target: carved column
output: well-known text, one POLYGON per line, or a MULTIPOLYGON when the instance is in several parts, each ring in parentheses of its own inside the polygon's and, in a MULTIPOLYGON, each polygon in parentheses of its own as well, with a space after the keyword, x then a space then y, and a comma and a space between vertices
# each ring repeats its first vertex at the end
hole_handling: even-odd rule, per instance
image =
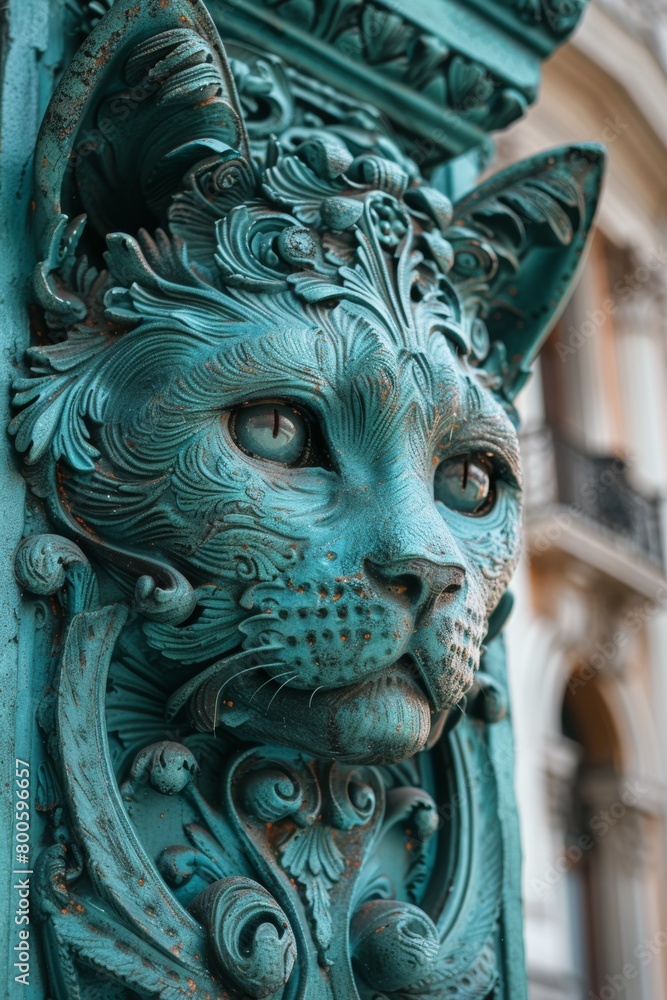
POLYGON ((20 959, 13 980, 58 1000, 272 997, 287 1000, 525 997, 512 746, 502 629, 512 604, 506 589, 519 553, 521 493, 515 400, 572 280, 592 226, 604 155, 596 144, 552 150, 501 172, 454 203, 438 165, 480 146, 533 100, 541 60, 575 25, 582 3, 432 3, 403 14, 386 4, 172 0, 82 4, 69 28, 83 40, 51 98, 37 142, 31 214, 35 246, 31 348, 14 384, 12 434, 29 492, 25 537, 15 553, 15 573, 25 595, 22 630, 32 641, 27 698, 15 711, 33 746, 10 775, 17 809, 12 862, 24 875, 31 922, 14 927, 20 959))

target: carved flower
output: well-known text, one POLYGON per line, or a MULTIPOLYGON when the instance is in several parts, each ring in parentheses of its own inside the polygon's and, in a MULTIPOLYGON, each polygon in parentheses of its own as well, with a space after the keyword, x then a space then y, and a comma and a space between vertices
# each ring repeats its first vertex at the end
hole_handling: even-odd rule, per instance
POLYGON ((586 4, 586 0, 543 0, 544 14, 546 20, 552 30, 556 32, 561 32, 570 30, 576 23, 580 17, 586 4))
POLYGON ((463 115, 473 119, 483 113, 486 108, 495 88, 493 78, 482 64, 471 61, 457 55, 452 59, 448 70, 449 100, 451 107, 463 115))
POLYGON ((370 218, 379 240, 384 246, 393 248, 397 246, 406 235, 409 225, 406 213, 393 196, 382 194, 376 194, 369 198, 368 205, 370 218))
POLYGON ((558 33, 566 31, 573 27, 581 15, 587 0, 512 0, 513 5, 523 19, 534 23, 545 20, 552 31, 558 33))

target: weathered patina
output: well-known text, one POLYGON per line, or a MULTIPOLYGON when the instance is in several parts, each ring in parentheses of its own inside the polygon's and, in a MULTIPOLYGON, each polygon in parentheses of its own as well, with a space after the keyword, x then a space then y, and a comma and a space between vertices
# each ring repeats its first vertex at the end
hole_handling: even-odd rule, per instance
POLYGON ((41 263, 36 267, 37 338, 15 392, 14 438, 37 513, 16 558, 16 575, 27 592, 49 600, 50 634, 59 651, 34 665, 41 698, 36 719, 45 740, 37 807, 49 818, 45 845, 33 849, 33 884, 51 997, 270 997, 324 999, 524 997, 511 740, 501 628, 511 605, 506 589, 519 552, 521 492, 514 400, 572 282, 590 229, 601 179, 602 151, 593 144, 547 152, 453 198, 451 157, 478 157, 488 130, 508 124, 534 96, 539 60, 574 26, 581 3, 421 3, 404 12, 396 4, 210 2, 225 43, 200 0, 121 0, 87 6, 87 36, 52 97, 37 147, 34 218, 41 263), (507 71, 490 58, 499 37, 522 54, 507 71))

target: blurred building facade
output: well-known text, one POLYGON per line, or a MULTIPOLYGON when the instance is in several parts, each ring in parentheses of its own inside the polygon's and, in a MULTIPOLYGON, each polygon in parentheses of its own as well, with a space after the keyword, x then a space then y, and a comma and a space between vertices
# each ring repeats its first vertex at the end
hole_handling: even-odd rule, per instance
POLYGON ((511 162, 559 143, 597 139, 607 144, 611 163, 594 241, 575 296, 549 340, 522 408, 526 495, 525 556, 514 582, 516 605, 508 632, 517 752, 517 783, 524 852, 524 897, 531 1000, 659 1000, 667 997, 667 636, 666 530, 667 458, 667 12, 663 0, 594 0, 580 30, 546 67, 541 98, 533 112, 498 141, 501 161, 511 162))

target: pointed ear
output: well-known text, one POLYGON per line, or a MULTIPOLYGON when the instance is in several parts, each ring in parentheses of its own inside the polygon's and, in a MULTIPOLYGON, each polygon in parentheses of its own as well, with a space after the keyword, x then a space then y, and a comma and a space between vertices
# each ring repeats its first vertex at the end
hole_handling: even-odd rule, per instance
POLYGON ((513 166, 485 182, 456 205, 448 238, 454 247, 454 262, 450 275, 471 312, 486 324, 488 339, 483 334, 484 352, 476 352, 482 367, 498 379, 498 387, 509 401, 513 400, 529 376, 529 368, 569 298, 579 270, 599 198, 606 152, 598 143, 556 149, 513 166))
POLYGON ((187 170, 206 156, 232 150, 247 156, 247 140, 233 79, 218 34, 201 0, 117 0, 85 41, 59 84, 42 126, 36 160, 36 195, 37 225, 42 232, 52 229, 54 216, 87 214, 90 226, 102 237, 109 231, 136 233, 141 226, 155 227, 187 170))

